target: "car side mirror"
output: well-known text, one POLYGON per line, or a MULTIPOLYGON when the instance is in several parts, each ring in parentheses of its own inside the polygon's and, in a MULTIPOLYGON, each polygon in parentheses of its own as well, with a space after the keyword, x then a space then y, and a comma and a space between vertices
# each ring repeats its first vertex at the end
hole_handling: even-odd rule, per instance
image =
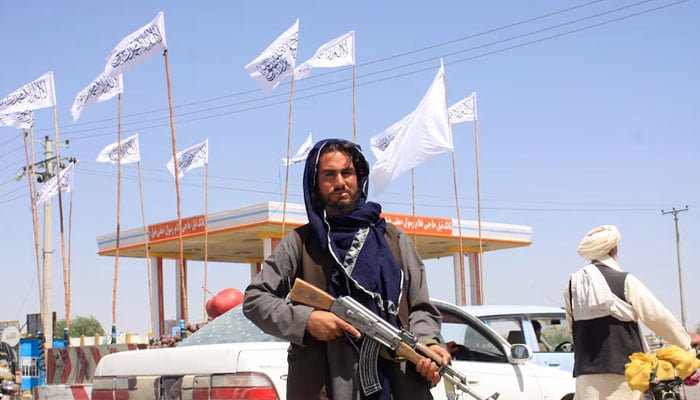
POLYGON ((529 347, 523 344, 511 344, 510 358, 509 362, 518 363, 524 363, 532 358, 532 353, 529 347))

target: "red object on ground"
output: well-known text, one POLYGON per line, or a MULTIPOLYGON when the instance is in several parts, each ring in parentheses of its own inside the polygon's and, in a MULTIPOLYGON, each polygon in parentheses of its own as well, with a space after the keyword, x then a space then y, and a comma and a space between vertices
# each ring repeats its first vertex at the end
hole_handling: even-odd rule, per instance
POLYGON ((209 317, 213 319, 242 303, 244 296, 242 292, 234 288, 226 288, 217 293, 214 297, 210 298, 206 303, 205 308, 209 317))

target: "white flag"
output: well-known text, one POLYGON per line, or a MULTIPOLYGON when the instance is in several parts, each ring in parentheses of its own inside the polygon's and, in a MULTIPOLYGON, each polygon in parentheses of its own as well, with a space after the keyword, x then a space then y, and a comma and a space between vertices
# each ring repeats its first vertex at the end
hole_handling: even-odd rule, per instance
POLYGON ((338 67, 351 65, 355 65, 354 31, 351 31, 322 45, 311 58, 300 65, 296 68, 294 77, 296 81, 306 78, 310 73, 311 68, 322 67, 338 67))
POLYGON ((123 93, 123 84, 122 73, 114 77, 107 77, 105 73, 101 73, 98 77, 79 93, 77 95, 72 106, 71 111, 74 123, 79 118, 84 108, 90 105, 108 100, 117 95, 123 93))
POLYGON ((453 149, 452 136, 449 128, 444 80, 444 68, 442 64, 428 91, 418 106, 409 116, 404 118, 405 124, 399 128, 394 138, 385 149, 372 168, 375 195, 381 194, 391 182, 403 173, 439 154, 453 149))
POLYGON ((118 149, 121 148, 121 163, 124 164, 132 163, 140 161, 138 134, 136 134, 120 141, 120 146, 118 147, 116 142, 107 146, 101 150, 96 160, 97 162, 110 163, 114 164, 118 163, 118 149))
POLYGON ((18 112, 7 114, 0 114, 0 126, 14 127, 20 129, 28 129, 32 127, 34 123, 34 114, 32 110, 28 110, 23 112, 18 112))
POLYGON ((310 132, 306 140, 300 147, 297 151, 295 155, 290 159, 284 158, 282 160, 286 167, 297 163, 305 161, 312 148, 314 144, 312 139, 312 135, 310 132))
MULTIPOLYGON (((178 163, 178 177, 180 178, 187 172, 192 169, 208 164, 208 139, 203 142, 188 148, 176 154, 176 158, 178 163)), ((173 160, 172 157, 167 164, 167 168, 174 177, 175 173, 173 160)))
POLYGON ((108 76, 113 77, 120 74, 124 71, 151 56, 167 50, 164 21, 164 15, 161 10, 151 22, 124 38, 112 51, 107 58, 104 72, 108 76))
POLYGON ((53 72, 49 71, 37 79, 21 87, 0 100, 0 114, 8 114, 30 110, 32 111, 38 109, 56 106, 53 72))
POLYGON ((476 93, 474 92, 469 96, 452 105, 449 109, 449 116, 451 124, 456 124, 464 122, 472 122, 477 120, 476 103, 476 93))
POLYGON ((258 83, 265 92, 269 92, 277 86, 283 78, 291 74, 295 66, 297 49, 299 19, 286 31, 281 35, 255 59, 245 66, 245 68, 253 79, 258 83))
MULTIPOLYGON (((54 196, 58 193, 57 176, 56 174, 47 182, 43 184, 37 193, 36 200, 37 205, 45 202, 54 196)), ((61 181, 60 188, 61 192, 71 192, 73 185, 73 168, 76 163, 70 162, 68 166, 60 171, 60 177, 61 181)))
POLYGON ((379 159, 387 148, 407 123, 414 114, 409 114, 383 131, 370 138, 370 147, 376 159, 379 159))

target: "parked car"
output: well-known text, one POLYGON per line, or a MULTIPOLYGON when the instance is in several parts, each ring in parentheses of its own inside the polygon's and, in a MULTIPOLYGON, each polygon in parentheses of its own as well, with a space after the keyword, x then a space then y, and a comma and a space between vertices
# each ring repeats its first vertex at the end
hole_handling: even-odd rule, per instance
POLYGON ((527 345, 533 352, 533 362, 545 366, 553 367, 572 372, 574 359, 572 339, 564 308, 548 306, 519 305, 485 305, 481 306, 466 306, 464 310, 480 319, 494 330, 511 344, 519 343, 527 345), (539 340, 536 333, 538 326, 541 330, 539 340))
MULTIPOLYGON (((111 354, 102 358, 95 371, 91 396, 92 400, 102 400, 119 398, 180 399, 255 399, 278 400, 286 398, 287 356, 288 343, 264 333, 244 316, 239 306, 215 319, 174 348, 141 350, 111 354)), ((572 399, 575 383, 571 375, 559 370, 540 366, 530 363, 531 353, 525 345, 512 345, 479 320, 458 307, 439 301, 434 302, 445 318, 443 334, 448 338, 452 332, 462 332, 460 344, 464 347, 460 356, 454 360, 453 367, 466 375, 470 390, 484 398, 497 392, 505 399, 572 399)), ((446 387, 442 382, 433 389, 434 399, 448 400, 446 387)), ((473 397, 460 392, 448 398, 465 400, 473 397)))

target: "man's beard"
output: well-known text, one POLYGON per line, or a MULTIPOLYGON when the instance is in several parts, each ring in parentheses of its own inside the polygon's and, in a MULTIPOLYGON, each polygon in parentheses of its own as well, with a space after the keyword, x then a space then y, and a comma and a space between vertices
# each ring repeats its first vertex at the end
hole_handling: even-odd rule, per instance
POLYGON ((325 203, 325 209, 328 216, 341 216, 346 215, 352 212, 355 208, 357 204, 357 200, 360 194, 357 194, 352 198, 348 202, 344 201, 331 202, 327 201, 325 203))

